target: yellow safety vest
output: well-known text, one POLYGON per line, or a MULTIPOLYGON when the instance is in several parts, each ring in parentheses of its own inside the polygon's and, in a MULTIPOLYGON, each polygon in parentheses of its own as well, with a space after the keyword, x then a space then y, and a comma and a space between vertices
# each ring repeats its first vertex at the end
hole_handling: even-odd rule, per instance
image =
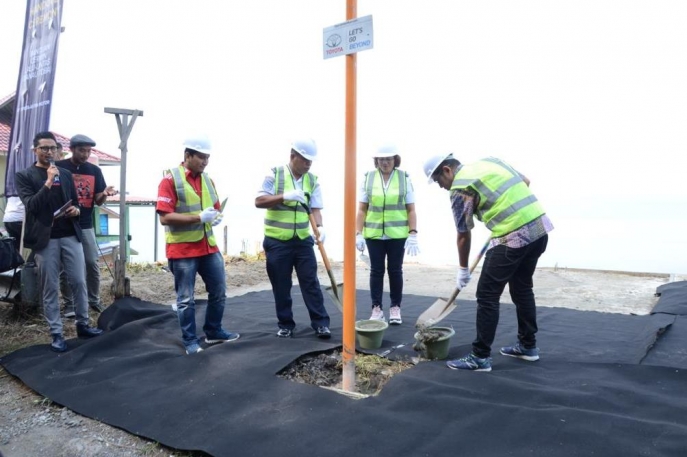
POLYGON ((479 193, 480 201, 474 212, 478 219, 483 222, 492 233, 493 237, 499 237, 507 234, 519 228, 545 214, 544 209, 517 172, 507 164, 496 158, 487 158, 471 164, 463 165, 456 174, 451 188, 452 190, 469 188, 479 193))
MULTIPOLYGON (((175 212, 181 214, 197 215, 202 211, 204 206, 214 206, 219 201, 215 187, 206 172, 201 174, 201 196, 199 197, 194 189, 186 179, 186 171, 183 165, 168 171, 173 176, 177 197, 175 212)), ((169 225, 165 226, 165 238, 167 243, 177 243, 194 242, 202 240, 206 235, 210 246, 216 246, 216 241, 210 223, 199 223, 179 226, 177 225, 169 225)))
MULTIPOLYGON (((281 240, 290 240, 296 236, 302 240, 310 236, 309 223, 309 217, 306 210, 301 203, 293 201, 285 201, 271 208, 267 209, 264 221, 264 235, 281 240)), ((294 177, 292 175, 289 167, 282 166, 271 169, 275 175, 274 186, 274 194, 277 195, 296 189, 294 177)), ((314 188, 318 178, 313 174, 309 172, 302 176, 302 191, 312 194, 314 188)))
POLYGON ((367 239, 380 239, 384 235, 392 239, 400 239, 407 238, 409 233, 408 216, 405 199, 407 192, 407 172, 395 169, 391 177, 387 188, 385 191, 381 172, 377 170, 365 173, 365 187, 368 198, 368 207, 363 228, 363 236, 367 239))

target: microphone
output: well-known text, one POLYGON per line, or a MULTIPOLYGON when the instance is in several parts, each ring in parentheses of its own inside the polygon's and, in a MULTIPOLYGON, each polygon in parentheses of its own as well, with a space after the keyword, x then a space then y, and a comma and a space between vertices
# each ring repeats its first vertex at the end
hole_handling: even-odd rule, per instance
MULTIPOLYGON (((53 184, 58 183, 60 183, 60 178, 58 173, 57 175, 55 175, 53 182, 53 184)), ((55 162, 54 159, 50 158, 49 161, 49 162, 51 166, 55 166, 55 162)))

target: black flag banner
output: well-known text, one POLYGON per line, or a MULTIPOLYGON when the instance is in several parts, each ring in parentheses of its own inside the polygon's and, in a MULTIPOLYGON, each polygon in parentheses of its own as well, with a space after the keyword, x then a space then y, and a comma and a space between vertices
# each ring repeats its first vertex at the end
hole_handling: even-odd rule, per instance
POLYGON ((37 132, 49 129, 51 106, 59 38, 61 30, 61 23, 63 0, 27 0, 27 8, 25 22, 23 43, 11 133, 8 152, 5 185, 5 193, 8 197, 17 195, 15 184, 15 173, 29 167, 34 161, 32 150, 32 138, 37 132))

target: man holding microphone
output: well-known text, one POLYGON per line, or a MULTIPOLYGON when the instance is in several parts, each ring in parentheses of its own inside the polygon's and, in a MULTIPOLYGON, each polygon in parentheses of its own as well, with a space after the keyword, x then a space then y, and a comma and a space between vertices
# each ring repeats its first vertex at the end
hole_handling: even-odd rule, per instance
POLYGON ((73 292, 76 306, 76 321, 77 337, 88 338, 100 335, 102 330, 89 326, 84 257, 81 241, 81 230, 78 223, 80 212, 76 191, 71 173, 54 165, 54 155, 58 149, 56 140, 52 132, 40 132, 34 137, 33 144, 37 161, 31 166, 16 173, 17 190, 26 210, 25 223, 24 245, 33 250, 42 288, 42 295, 45 317, 49 325, 52 338, 51 350, 64 353, 68 348, 63 337, 58 297, 59 283, 59 274, 62 265, 66 273, 73 292))

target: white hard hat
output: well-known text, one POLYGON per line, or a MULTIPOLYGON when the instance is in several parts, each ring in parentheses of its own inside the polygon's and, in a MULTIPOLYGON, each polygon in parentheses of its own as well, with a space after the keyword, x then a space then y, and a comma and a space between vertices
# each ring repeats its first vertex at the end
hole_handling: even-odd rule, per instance
POLYGON ((210 154, 212 149, 211 142, 208 136, 203 134, 187 137, 183 144, 185 148, 191 149, 205 154, 210 154))
POLYGON ((428 179, 428 183, 432 184, 433 180, 432 176, 443 161, 450 158, 453 158, 453 154, 449 152, 435 155, 427 159, 424 164, 424 171, 428 179))
POLYGON ((307 160, 314 160, 317 156, 317 147, 315 141, 309 138, 299 139, 292 142, 291 148, 297 152, 307 160))
POLYGON ((385 144, 381 145, 373 155, 374 158, 378 158, 393 157, 399 155, 398 150, 396 146, 392 144, 385 144))

